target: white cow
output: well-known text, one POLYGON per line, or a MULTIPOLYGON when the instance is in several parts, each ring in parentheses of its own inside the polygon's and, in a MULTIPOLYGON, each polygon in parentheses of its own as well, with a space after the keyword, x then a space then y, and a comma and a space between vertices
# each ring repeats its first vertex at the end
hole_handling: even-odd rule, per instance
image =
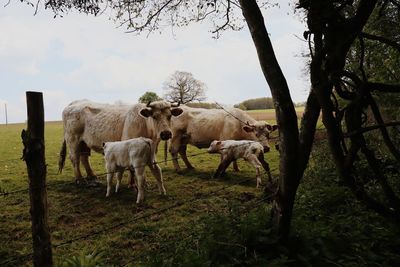
MULTIPOLYGON (((234 108, 225 110, 221 109, 213 109, 193 108, 182 105, 183 112, 180 116, 173 118, 171 122, 172 136, 170 147, 169 149, 173 159, 174 166, 176 171, 180 171, 180 167, 177 158, 179 153, 187 168, 193 168, 186 155, 187 144, 193 145, 199 148, 207 148, 213 140, 250 140, 260 142, 264 148, 264 152, 270 151, 269 140, 269 133, 277 129, 277 125, 271 125, 263 121, 257 121, 240 109, 234 108)), ((237 172, 238 169, 235 160, 234 167, 237 172)), ((267 165, 264 160, 261 164, 267 165)))
POLYGON ((136 204, 143 202, 144 196, 144 189, 143 189, 145 180, 144 171, 146 166, 148 166, 157 181, 160 194, 166 195, 166 191, 164 187, 161 169, 155 160, 155 152, 156 148, 154 143, 151 139, 140 137, 122 141, 110 142, 105 142, 103 148, 104 152, 104 156, 107 174, 107 190, 106 197, 110 196, 111 190, 112 178, 116 172, 117 178, 117 182, 115 192, 118 192, 119 187, 124 170, 128 168, 134 171, 136 178, 138 191, 136 204))
MULTIPOLYGON (((208 153, 217 153, 221 154, 221 160, 216 172, 214 175, 214 178, 220 177, 224 174, 226 169, 232 161, 242 158, 249 162, 256 168, 256 172, 257 188, 261 185, 261 175, 260 168, 264 166, 261 162, 264 160, 263 155, 264 147, 259 142, 244 140, 230 140, 220 141, 214 140, 208 149, 208 153)), ((269 168, 269 166, 266 170, 270 183, 272 180, 269 168)))
POLYGON ((171 103, 164 101, 156 101, 148 104, 122 105, 117 105, 101 104, 85 100, 79 100, 73 102, 66 107, 63 112, 64 139, 60 153, 59 164, 59 172, 61 172, 65 162, 67 145, 68 146, 70 158, 73 164, 75 180, 79 182, 82 177, 80 169, 80 162, 84 165, 88 177, 96 177, 89 163, 89 158, 91 150, 101 153, 103 150, 102 145, 104 142, 117 141, 138 137, 144 137, 152 139, 156 146, 160 140, 167 140, 172 137, 170 126, 172 116, 177 116, 182 113, 182 109, 171 106, 171 103))

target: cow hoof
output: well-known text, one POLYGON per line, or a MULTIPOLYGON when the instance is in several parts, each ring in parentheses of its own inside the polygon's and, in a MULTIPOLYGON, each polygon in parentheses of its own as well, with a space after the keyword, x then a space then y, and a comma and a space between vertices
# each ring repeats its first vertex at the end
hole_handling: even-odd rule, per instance
POLYGON ((98 187, 100 183, 96 180, 90 180, 88 181, 87 182, 87 186, 90 187, 98 187))
POLYGON ((77 178, 75 179, 75 183, 76 185, 80 185, 86 181, 81 177, 82 178, 77 178))

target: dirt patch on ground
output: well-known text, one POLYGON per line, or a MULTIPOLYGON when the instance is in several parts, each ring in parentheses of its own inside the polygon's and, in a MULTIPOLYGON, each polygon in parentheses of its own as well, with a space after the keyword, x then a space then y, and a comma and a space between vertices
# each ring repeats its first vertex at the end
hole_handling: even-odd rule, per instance
MULTIPOLYGON (((257 111, 254 112, 245 112, 256 120, 276 120, 275 112, 267 111, 269 112, 257 111)), ((302 111, 297 111, 299 112, 296 112, 298 118, 302 118, 301 117, 303 113, 302 111)))

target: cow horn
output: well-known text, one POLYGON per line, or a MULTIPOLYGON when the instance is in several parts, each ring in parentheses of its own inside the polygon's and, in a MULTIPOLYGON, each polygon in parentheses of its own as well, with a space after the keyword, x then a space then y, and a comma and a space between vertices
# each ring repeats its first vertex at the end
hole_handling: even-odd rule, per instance
POLYGON ((146 106, 149 107, 150 107, 151 101, 149 101, 146 106))
POLYGON ((181 102, 180 103, 180 99, 177 104, 173 103, 171 103, 171 107, 179 107, 181 102))

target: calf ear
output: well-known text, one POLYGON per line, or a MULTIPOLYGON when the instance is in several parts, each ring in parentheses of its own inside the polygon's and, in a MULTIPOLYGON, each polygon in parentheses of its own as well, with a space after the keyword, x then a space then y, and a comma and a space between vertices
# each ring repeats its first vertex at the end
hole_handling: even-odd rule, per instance
POLYGON ((171 109, 171 114, 174 116, 180 116, 178 115, 182 114, 183 110, 180 108, 173 108, 175 109, 171 109))
POLYGON ((253 132, 254 131, 254 127, 246 126, 244 126, 243 129, 244 131, 249 132, 253 132))
POLYGON ((140 114, 144 117, 146 117, 146 118, 151 116, 153 115, 153 111, 150 109, 145 108, 145 109, 140 110, 140 114))

